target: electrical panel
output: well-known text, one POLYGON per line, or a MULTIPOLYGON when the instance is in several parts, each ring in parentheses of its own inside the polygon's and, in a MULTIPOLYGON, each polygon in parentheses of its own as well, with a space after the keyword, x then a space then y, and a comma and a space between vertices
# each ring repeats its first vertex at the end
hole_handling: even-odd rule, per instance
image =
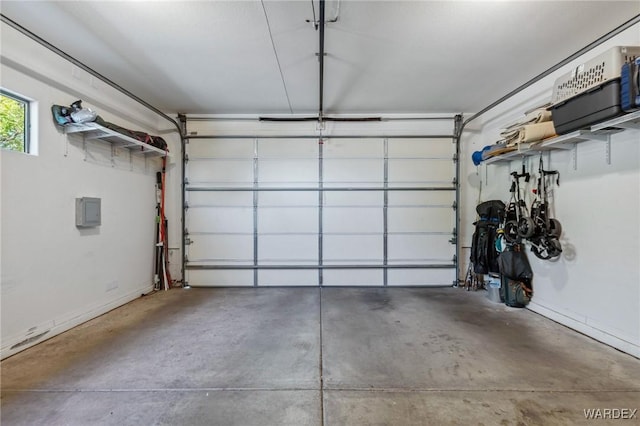
POLYGON ((101 199, 99 198, 81 197, 83 198, 76 198, 76 227, 96 227, 101 225, 101 199))

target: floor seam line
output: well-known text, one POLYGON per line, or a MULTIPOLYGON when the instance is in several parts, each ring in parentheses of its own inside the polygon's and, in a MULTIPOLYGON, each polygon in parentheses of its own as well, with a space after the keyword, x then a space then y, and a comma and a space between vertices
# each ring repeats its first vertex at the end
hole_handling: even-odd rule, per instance
POLYGON ((537 393, 635 393, 640 392, 640 389, 516 389, 511 389, 507 388, 503 389, 469 389, 459 388, 445 389, 423 388, 326 388, 325 391, 348 392, 371 392, 392 393, 413 392, 417 393, 440 392, 497 392, 495 393, 506 392, 537 393))
POLYGON ((317 387, 303 388, 219 388, 213 387, 211 388, 147 388, 129 389, 115 388, 93 389, 7 389, 3 389, 0 393, 11 392, 17 393, 20 392, 26 393, 30 392, 37 393, 53 392, 84 393, 102 393, 113 392, 117 393, 136 392, 270 392, 274 391, 279 392, 318 391, 317 387))

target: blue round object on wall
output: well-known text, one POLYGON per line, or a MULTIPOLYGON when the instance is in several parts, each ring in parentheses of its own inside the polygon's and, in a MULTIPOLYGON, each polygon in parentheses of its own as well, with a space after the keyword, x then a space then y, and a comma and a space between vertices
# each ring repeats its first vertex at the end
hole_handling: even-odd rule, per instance
POLYGON ((472 160, 474 164, 474 165, 478 166, 482 161, 482 152, 480 151, 475 151, 472 155, 472 160))

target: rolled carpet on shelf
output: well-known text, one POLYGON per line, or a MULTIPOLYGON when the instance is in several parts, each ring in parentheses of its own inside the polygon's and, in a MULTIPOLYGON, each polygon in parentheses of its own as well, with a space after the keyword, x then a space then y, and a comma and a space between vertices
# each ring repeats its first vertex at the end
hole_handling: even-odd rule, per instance
POLYGON ((538 123, 547 122, 552 120, 552 112, 545 109, 535 109, 535 110, 528 112, 525 117, 510 125, 505 128, 503 132, 508 132, 521 127, 525 125, 538 123))
POLYGON ((542 123, 529 124, 504 132, 500 135, 506 140, 508 146, 513 146, 522 143, 538 142, 556 135, 555 129, 552 121, 540 122, 542 123))

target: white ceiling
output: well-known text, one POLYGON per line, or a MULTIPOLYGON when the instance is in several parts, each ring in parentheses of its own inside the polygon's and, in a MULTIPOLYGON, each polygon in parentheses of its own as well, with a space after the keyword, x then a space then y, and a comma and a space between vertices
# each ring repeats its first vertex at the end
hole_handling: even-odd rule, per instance
MULTIPOLYGON (((170 112, 230 114, 261 114, 318 113, 318 33, 307 20, 313 20, 312 1, 173 1, 153 2, 127 1, 1 1, 0 12, 158 108, 170 112)), ((640 13, 640 1, 467 1, 373 1, 327 0, 326 19, 333 19, 339 10, 338 21, 326 25, 324 113, 447 113, 476 111, 640 13)))

